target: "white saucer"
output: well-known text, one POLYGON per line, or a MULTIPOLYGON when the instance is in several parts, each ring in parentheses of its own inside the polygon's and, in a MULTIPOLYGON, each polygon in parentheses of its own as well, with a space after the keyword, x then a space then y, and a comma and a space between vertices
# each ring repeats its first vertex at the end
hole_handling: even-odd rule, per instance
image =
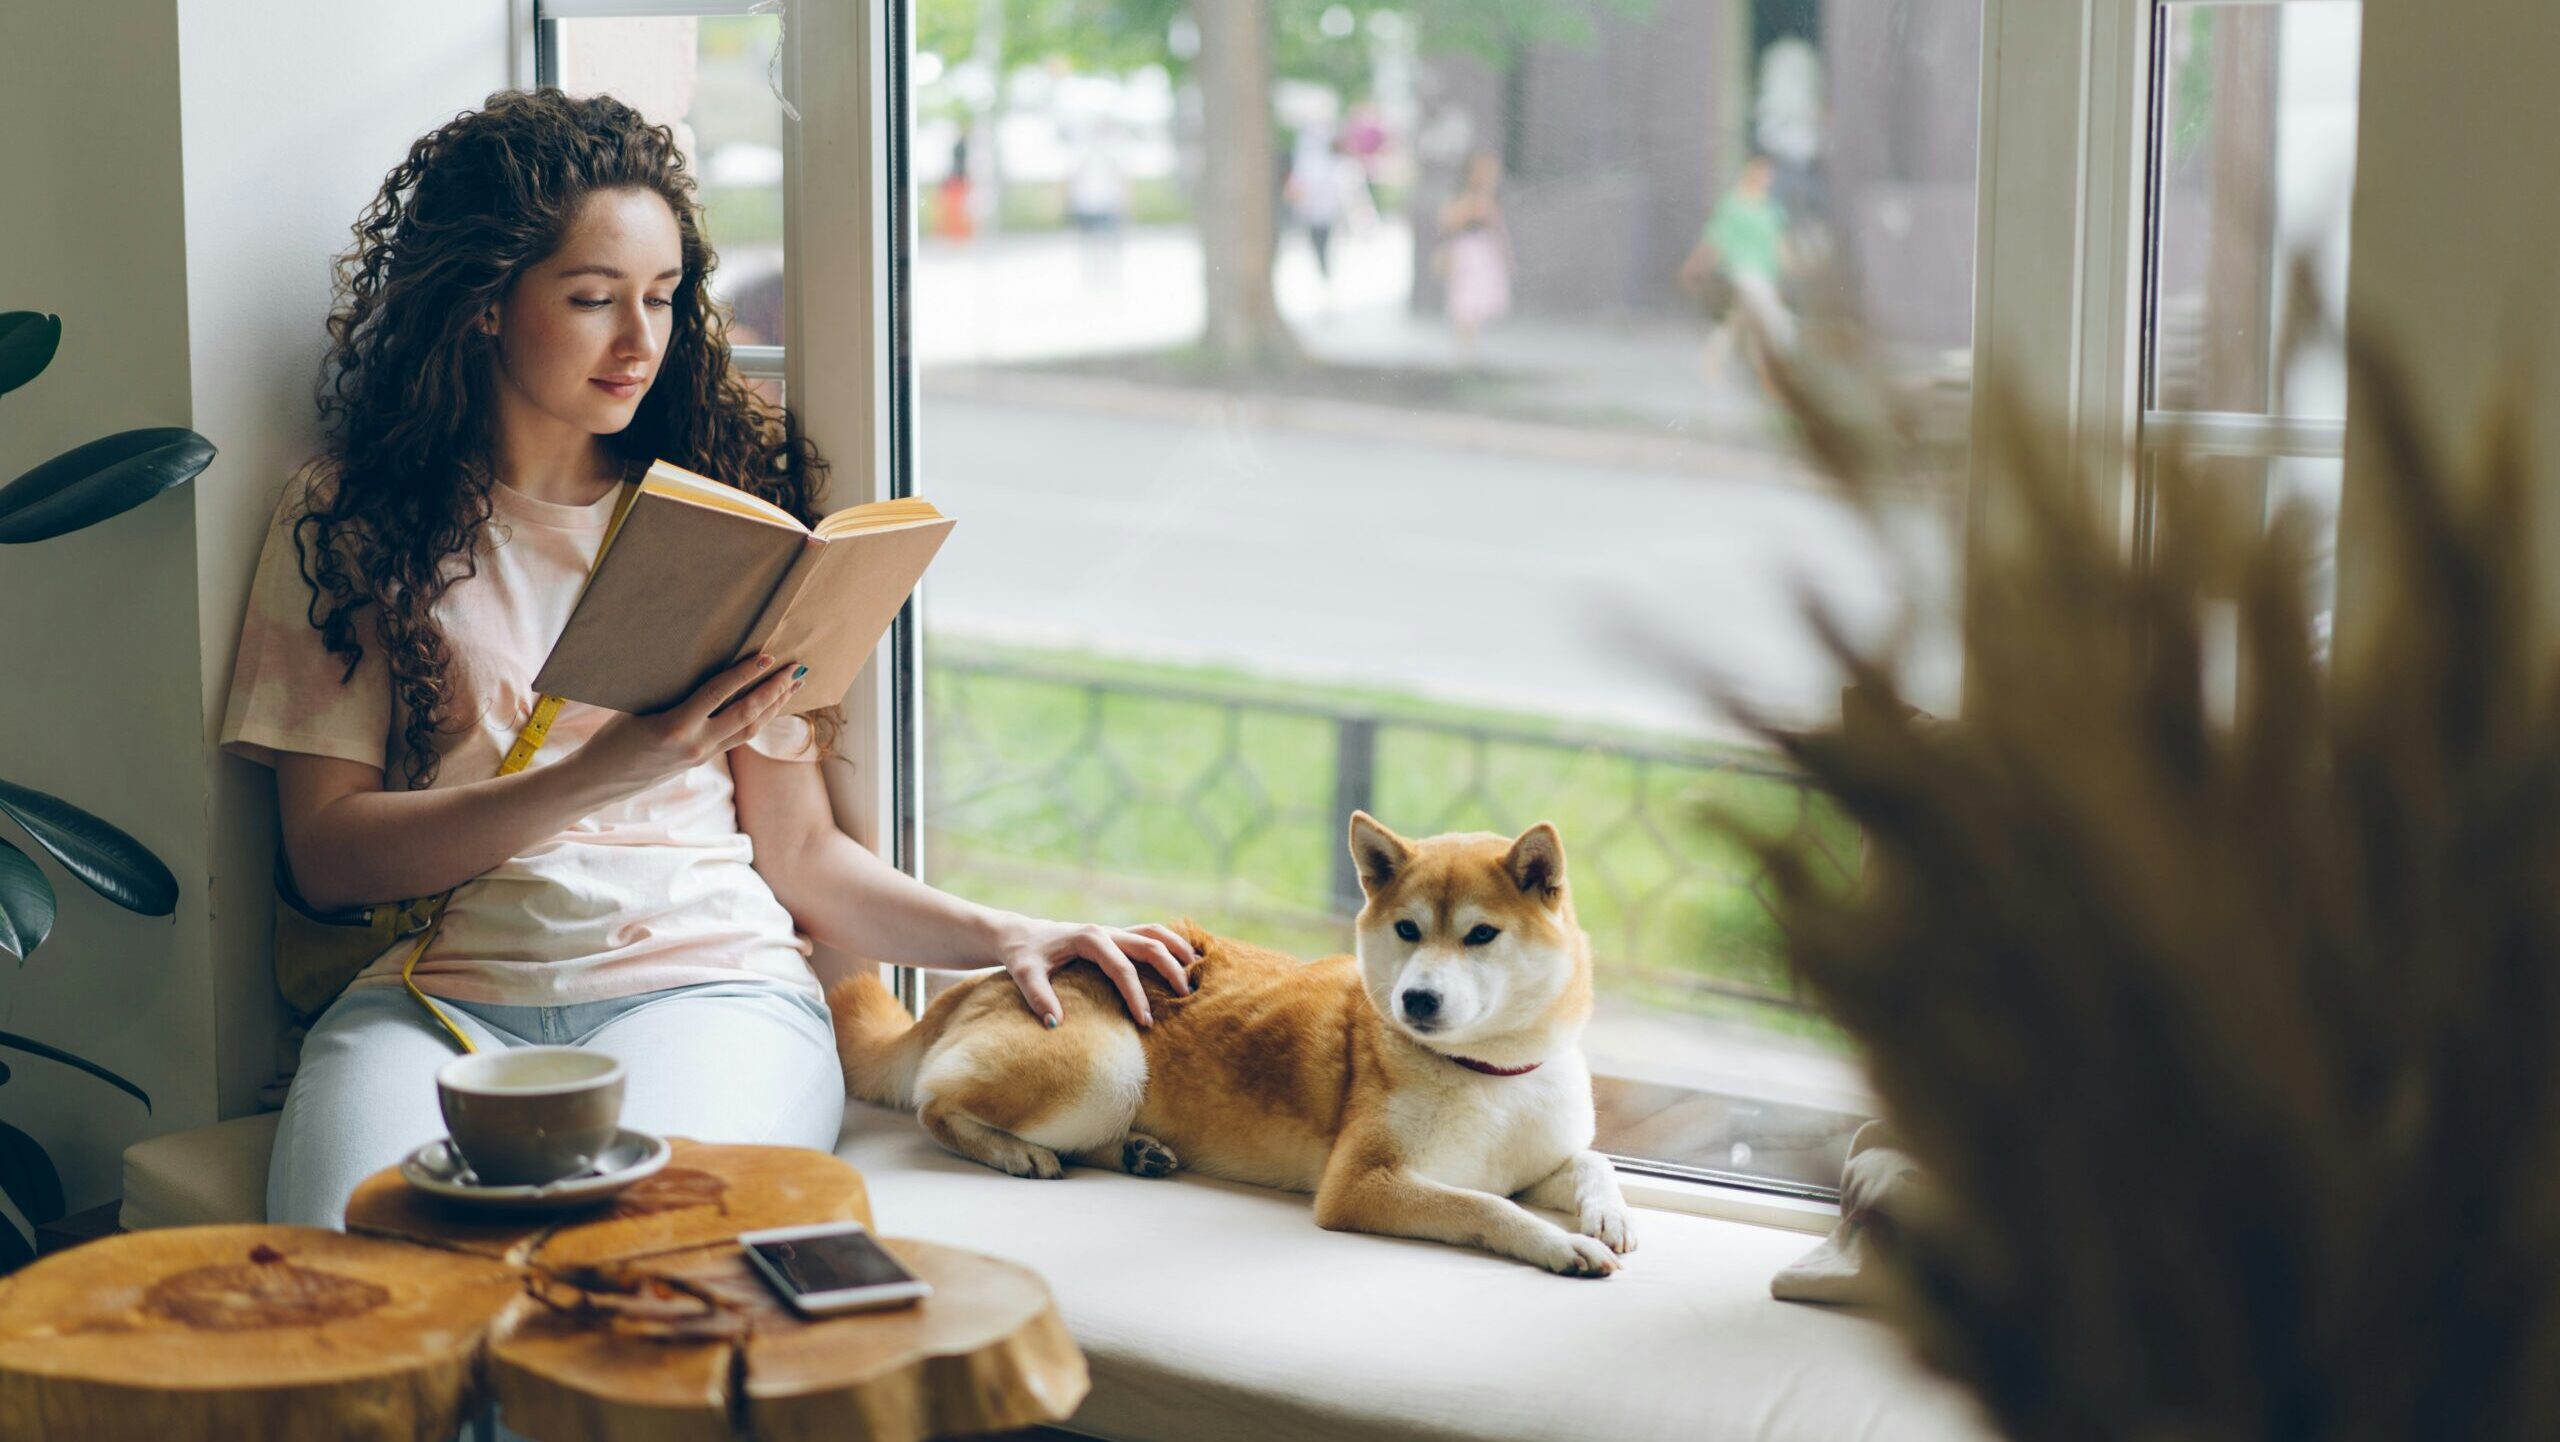
POLYGON ((539 1185, 490 1186, 478 1182, 447 1138, 439 1138, 419 1148, 401 1161, 400 1173, 407 1182, 421 1190, 466 1206, 499 1211, 531 1211, 563 1209, 602 1201, 660 1170, 671 1156, 671 1145, 664 1139, 625 1126, 597 1159, 596 1166, 585 1173, 539 1185))

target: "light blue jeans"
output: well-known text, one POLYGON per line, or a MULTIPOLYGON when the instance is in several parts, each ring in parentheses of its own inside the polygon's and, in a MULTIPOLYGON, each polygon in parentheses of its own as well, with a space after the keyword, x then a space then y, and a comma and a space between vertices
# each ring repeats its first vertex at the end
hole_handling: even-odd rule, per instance
MULTIPOLYGON (((841 1126, 846 1096, 828 1012, 817 996, 780 983, 714 982, 568 1006, 520 1006, 438 1001, 480 1049, 542 1044, 584 1046, 619 1057, 627 1069, 623 1123, 646 1132, 712 1142, 793 1145, 832 1151, 841 1126)), ((326 1010, 307 1035, 282 1114, 267 1180, 269 1222, 340 1229, 346 1200, 360 1181, 445 1133, 433 1074, 459 1051, 403 987, 377 986, 348 991, 326 1010)))

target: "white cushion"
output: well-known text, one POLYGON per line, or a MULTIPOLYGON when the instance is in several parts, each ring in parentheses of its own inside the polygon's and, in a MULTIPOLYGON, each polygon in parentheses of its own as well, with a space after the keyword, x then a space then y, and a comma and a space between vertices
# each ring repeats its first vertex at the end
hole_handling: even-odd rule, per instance
POLYGON ((128 1231, 185 1225, 264 1222, 267 1163, 273 1149, 279 1113, 265 1111, 205 1127, 163 1134, 131 1144, 123 1155, 123 1191, 119 1222, 128 1231))
POLYGON ((1325 1232, 1314 1224, 1308 1198, 1183 1176, 1156 1181, 1082 1168, 1057 1181, 1018 1180, 948 1155, 923 1136, 913 1117, 855 1103, 836 1151, 864 1171, 881 1232, 943 1241, 1022 1260, 1044 1275, 1091 1362, 1095 1391, 1070 1425, 1080 1431, 1126 1439, 1554 1439, 1679 1442, 1982 1439, 1991 1434, 1968 1399, 1913 1364, 1894 1336, 1868 1317, 1775 1302, 1769 1279, 1804 1248, 1802 1234, 1656 1210, 1636 1213, 1639 1246, 1613 1278, 1581 1281, 1441 1244, 1325 1232))
MULTIPOLYGON (((1096 1387, 1072 1423, 1078 1431, 1139 1442, 1221 1439, 1572 1439, 1789 1442, 1916 1442, 1987 1437, 1977 1411, 1955 1389, 1921 1372, 1875 1321, 1772 1301, 1769 1278, 1803 1249, 1801 1234, 1654 1210, 1636 1213, 1640 1247, 1612 1279, 1562 1279, 1520 1264, 1443 1245, 1321 1231, 1306 1198, 1190 1177, 1148 1181, 1086 1168, 1049 1182, 1013 1179, 948 1155, 925 1138, 911 1116, 854 1103, 836 1151, 864 1172, 882 1232, 948 1242, 1022 1261, 1045 1276, 1090 1360, 1096 1387)), ((262 1220, 264 1176, 277 1118, 267 1113, 138 1142, 125 1153, 126 1228, 262 1220)))

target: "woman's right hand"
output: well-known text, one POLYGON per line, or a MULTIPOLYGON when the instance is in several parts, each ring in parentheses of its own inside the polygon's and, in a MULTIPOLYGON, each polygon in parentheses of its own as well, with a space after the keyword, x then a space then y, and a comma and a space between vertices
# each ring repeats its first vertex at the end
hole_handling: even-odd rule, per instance
POLYGON ((645 789, 668 777, 699 765, 745 742, 767 721, 778 715, 801 684, 803 669, 767 656, 752 657, 714 675, 678 706, 646 716, 616 713, 574 754, 581 764, 610 779, 625 794, 645 789))

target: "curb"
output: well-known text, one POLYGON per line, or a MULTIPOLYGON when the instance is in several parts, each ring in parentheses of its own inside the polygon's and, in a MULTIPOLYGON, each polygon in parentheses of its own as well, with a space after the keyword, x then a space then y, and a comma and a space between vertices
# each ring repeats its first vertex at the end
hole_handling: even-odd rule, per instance
POLYGON ((927 405, 934 397, 1087 412, 1221 429, 1280 430, 1627 470, 1645 470, 1838 494, 1842 488, 1810 466, 1785 454, 1640 432, 1581 427, 1443 410, 1411 409, 1340 400, 1252 393, 967 364, 926 369, 919 374, 919 399, 927 405))

